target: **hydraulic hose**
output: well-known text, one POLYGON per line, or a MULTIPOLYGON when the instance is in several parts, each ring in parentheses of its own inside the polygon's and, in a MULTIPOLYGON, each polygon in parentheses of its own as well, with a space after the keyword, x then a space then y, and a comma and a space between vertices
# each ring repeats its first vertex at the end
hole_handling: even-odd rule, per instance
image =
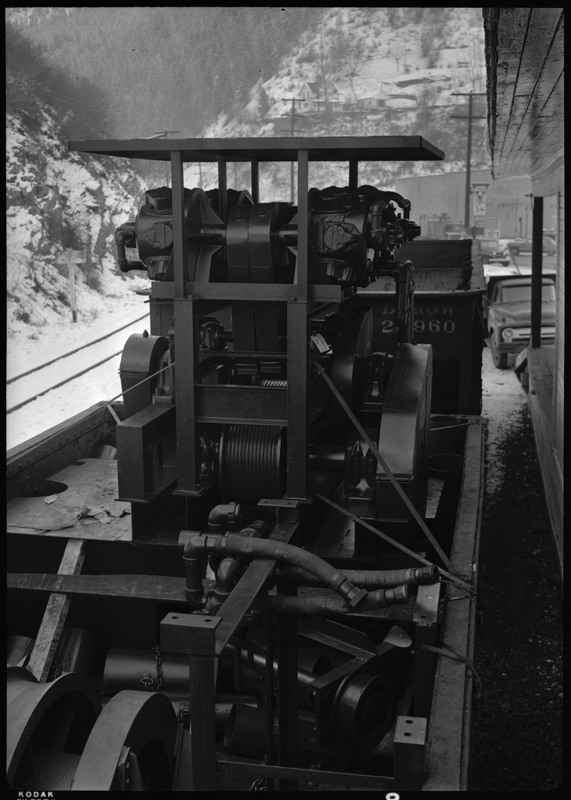
POLYGON ((255 538, 247 538, 233 534, 222 536, 194 536, 185 543, 183 556, 187 583, 186 592, 188 601, 196 606, 198 595, 202 593, 201 573, 199 567, 202 554, 214 554, 223 557, 234 555, 283 561, 306 570, 319 579, 322 584, 337 593, 349 608, 354 608, 367 595, 366 591, 353 585, 344 574, 317 556, 296 546, 275 541, 255 538))
MULTIPOLYGON (((349 581, 364 588, 383 588, 405 585, 409 586, 428 585, 438 582, 440 578, 440 571, 437 566, 432 565, 423 567, 394 570, 344 570, 345 575, 349 581)), ((302 569, 288 566, 282 569, 280 574, 298 584, 309 586, 319 585, 317 579, 310 573, 302 569)))
MULTIPOLYGON (((299 597, 278 595, 270 598, 273 611, 278 614, 311 615, 335 614, 340 615, 350 613, 353 609, 348 608, 338 596, 311 596, 299 597)), ((382 589, 368 593, 358 606, 358 612, 373 610, 399 604, 409 603, 410 595, 408 587, 403 585, 395 588, 382 589)))
MULTIPOLYGON (((243 559, 234 556, 226 557, 219 561, 216 571, 217 587, 218 594, 222 595, 230 593, 241 571, 243 559)), ((239 536, 247 538, 254 537, 264 538, 268 535, 270 528, 266 522, 260 520, 256 520, 247 527, 243 529, 239 532, 239 536)))

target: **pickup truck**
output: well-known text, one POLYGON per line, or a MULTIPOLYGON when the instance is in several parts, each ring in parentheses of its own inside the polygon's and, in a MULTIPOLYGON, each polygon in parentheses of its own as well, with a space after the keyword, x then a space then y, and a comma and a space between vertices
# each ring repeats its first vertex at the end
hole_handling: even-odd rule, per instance
MULTIPOLYGON (((520 276, 506 275, 488 277, 484 313, 488 337, 487 342, 490 348, 494 365, 500 369, 507 369, 508 355, 520 353, 528 344, 531 332, 531 276, 520 276)), ((542 283, 541 344, 553 344, 555 336, 555 279, 550 276, 543 276, 542 283)))

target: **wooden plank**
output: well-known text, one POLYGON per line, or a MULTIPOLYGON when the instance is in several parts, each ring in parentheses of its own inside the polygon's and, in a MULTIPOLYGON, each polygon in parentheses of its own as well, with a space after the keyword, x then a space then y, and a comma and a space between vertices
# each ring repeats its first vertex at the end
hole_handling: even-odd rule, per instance
POLYGON ((106 597, 149 600, 161 602, 175 602, 186 603, 185 588, 185 578, 151 575, 94 575, 60 574, 30 573, 11 573, 7 575, 7 589, 46 592, 54 592, 65 595, 100 596, 106 597))
MULTIPOLYGON (((30 658, 28 668, 39 682, 43 682, 47 680, 66 619, 70 603, 70 598, 62 594, 52 594, 49 598, 30 658)), ((85 541, 75 540, 68 540, 60 565, 59 572, 64 575, 75 575, 80 572, 85 558, 87 545, 85 541)))

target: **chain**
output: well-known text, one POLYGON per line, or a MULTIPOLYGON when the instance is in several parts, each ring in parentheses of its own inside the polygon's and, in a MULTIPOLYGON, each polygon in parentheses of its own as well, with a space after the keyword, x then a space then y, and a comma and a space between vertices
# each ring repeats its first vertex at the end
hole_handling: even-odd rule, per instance
POLYGON ((162 659, 162 655, 158 645, 153 648, 153 652, 155 657, 157 678, 156 686, 150 671, 147 671, 142 674, 140 679, 146 691, 152 692, 153 691, 163 691, 162 659))
POLYGON ((149 672, 144 672, 141 676, 140 680, 144 687, 145 691, 151 692, 154 691, 154 682, 149 672))
POLYGON ((155 656, 157 671, 157 691, 162 691, 163 689, 162 659, 162 655, 158 645, 153 648, 155 656))
MULTIPOLYGON (((249 791, 267 791, 267 788, 265 784, 265 778, 259 775, 252 783, 250 787, 249 791)), ((260 764, 266 764, 268 759, 264 756, 260 764)))

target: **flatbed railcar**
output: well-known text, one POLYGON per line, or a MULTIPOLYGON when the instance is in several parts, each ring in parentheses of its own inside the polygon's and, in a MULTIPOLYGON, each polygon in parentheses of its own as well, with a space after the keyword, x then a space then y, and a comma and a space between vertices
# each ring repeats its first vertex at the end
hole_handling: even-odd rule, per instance
POLYGON ((149 189, 135 219, 118 227, 116 241, 120 268, 148 271, 151 330, 129 337, 121 359, 122 402, 102 403, 7 453, 8 648, 7 783, 13 790, 167 791, 466 790, 468 778, 479 538, 485 425, 472 404, 432 410, 434 343, 417 340, 414 323, 415 264, 398 253, 420 233, 405 197, 359 182, 360 162, 441 159, 444 154, 420 136, 303 139, 72 141, 70 149, 88 154, 171 162, 172 187, 149 189), (297 163, 297 204, 260 201, 259 178, 266 161, 297 163), (347 186, 309 189, 311 161, 346 162, 347 186), (185 164, 216 162, 217 189, 185 188, 185 164), (228 188, 228 163, 250 164, 251 187, 228 188), (392 283, 391 311, 375 309, 375 281, 392 283), (389 312, 396 337, 385 342, 378 327, 389 312))

